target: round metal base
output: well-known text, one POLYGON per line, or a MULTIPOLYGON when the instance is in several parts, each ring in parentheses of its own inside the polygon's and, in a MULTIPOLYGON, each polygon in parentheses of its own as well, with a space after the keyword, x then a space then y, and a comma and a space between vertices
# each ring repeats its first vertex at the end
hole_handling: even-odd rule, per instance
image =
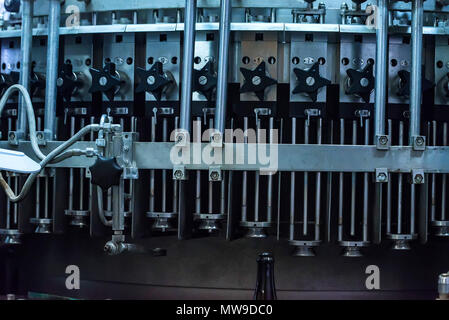
POLYGON ((416 234, 390 234, 386 236, 388 237, 386 238, 393 240, 393 244, 391 248, 393 250, 397 250, 402 251, 407 250, 411 250, 410 242, 418 237, 417 236, 416 234))
POLYGON ((311 257, 316 256, 314 248, 320 245, 320 241, 302 241, 294 240, 289 242, 290 245, 294 246, 294 250, 293 251, 292 256, 303 257, 311 257))
POLYGON ((17 245, 21 244, 21 235, 22 235, 18 230, 12 229, 0 229, 0 235, 4 236, 3 237, 2 241, 4 245, 17 245))
POLYGON ((200 220, 200 221, 197 228, 199 230, 204 230, 210 233, 212 233, 220 230, 221 229, 219 220, 200 220))
POLYGON ((31 218, 30 221, 31 225, 32 224, 38 225, 37 226, 35 230, 35 233, 43 234, 47 234, 51 233, 51 229, 53 221, 52 219, 45 219, 35 218, 31 218))
POLYGON ((249 228, 245 236, 245 237, 250 238, 266 238, 268 235, 265 228, 261 228, 253 227, 251 228, 249 228))
POLYGON ((437 236, 442 237, 449 237, 449 221, 433 221, 432 224, 432 228, 433 226, 435 230, 434 234, 437 236))
POLYGON ((65 215, 69 217, 70 217, 70 225, 75 227, 82 228, 88 226, 88 220, 87 218, 89 217, 90 213, 89 211, 79 210, 65 210, 65 215))
POLYGON ((225 219, 227 215, 221 214, 200 214, 196 213, 195 215, 194 213, 194 220, 198 223, 197 228, 199 230, 204 230, 210 233, 212 233, 220 230, 221 228, 221 221, 225 219))
POLYGON ((169 230, 174 228, 168 218, 159 218, 155 220, 152 226, 152 229, 155 230, 163 232, 167 232, 169 230))
POLYGON ((267 230, 273 225, 269 222, 259 222, 243 221, 239 223, 241 227, 248 229, 247 233, 246 233, 245 237, 250 238, 264 238, 268 237, 268 232, 267 230))
POLYGON ((348 257, 352 258, 357 257, 363 257, 363 255, 361 251, 361 248, 369 245, 369 242, 361 241, 343 241, 339 242, 339 245, 344 247, 342 254, 343 257, 348 257))

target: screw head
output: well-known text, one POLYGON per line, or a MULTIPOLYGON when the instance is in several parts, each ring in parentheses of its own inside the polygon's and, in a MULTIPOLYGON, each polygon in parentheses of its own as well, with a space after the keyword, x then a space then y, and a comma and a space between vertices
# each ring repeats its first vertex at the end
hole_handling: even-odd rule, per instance
POLYGON ((210 174, 210 176, 211 180, 216 181, 219 179, 219 173, 216 171, 212 171, 210 174))
POLYGON ((360 81, 360 85, 363 87, 367 87, 369 84, 369 80, 366 78, 362 78, 360 81))
POLYGON ((424 145, 424 138, 419 136, 420 137, 416 137, 415 141, 416 145, 420 146, 424 145))
POLYGON ((377 179, 380 182, 385 182, 387 179, 387 175, 384 173, 382 172, 378 174, 377 179))
POLYGON ((424 178, 421 174, 417 174, 416 176, 415 174, 414 181, 417 185, 418 184, 422 183, 424 178))
POLYGON ((306 84, 311 87, 312 86, 315 84, 315 78, 311 76, 310 76, 306 78, 306 84))
POLYGON ((180 170, 176 170, 174 174, 175 178, 178 179, 182 179, 183 177, 183 172, 180 170))
POLYGON ((105 76, 102 76, 101 78, 100 76, 99 83, 101 86, 106 86, 106 85, 108 82, 107 78, 105 76))
POLYGON ((261 78, 258 76, 254 76, 252 79, 252 84, 256 86, 260 85, 261 83, 261 78))
POLYGON ((388 142, 388 138, 385 136, 381 136, 379 139, 379 143, 382 145, 386 145, 388 142))
POLYGON ((203 86, 207 85, 208 81, 206 76, 200 76, 198 80, 199 84, 203 86))
POLYGON ((151 75, 151 77, 150 75, 147 79, 147 83, 150 85, 153 85, 155 82, 155 77, 151 75))
POLYGON ((62 86, 64 82, 62 78, 60 77, 59 77, 56 82, 57 86, 60 87, 62 86))

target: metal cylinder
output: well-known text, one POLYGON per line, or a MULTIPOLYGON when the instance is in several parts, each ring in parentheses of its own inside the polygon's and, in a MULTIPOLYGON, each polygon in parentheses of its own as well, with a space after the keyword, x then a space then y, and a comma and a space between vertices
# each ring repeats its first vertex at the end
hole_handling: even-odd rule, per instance
POLYGON ((47 54, 46 77, 45 106, 45 126, 44 131, 48 138, 52 140, 56 138, 54 134, 56 125, 56 108, 57 84, 56 84, 58 75, 59 41, 59 31, 61 3, 60 0, 50 0, 50 8, 48 20, 48 41, 47 54))
POLYGON ((218 72, 217 89, 216 87, 217 97, 215 119, 215 129, 222 133, 224 132, 226 123, 227 88, 228 80, 229 45, 230 41, 230 28, 232 8, 232 0, 221 0, 220 27, 219 50, 218 72))
POLYGON ((422 93, 422 59, 423 37, 423 0, 412 1, 412 20, 411 31, 412 57, 410 81, 410 140, 411 142, 414 136, 420 135, 420 116, 422 93))
POLYGON ((378 7, 377 12, 378 12, 376 29, 376 61, 375 68, 376 66, 375 89, 375 135, 385 135, 385 112, 386 108, 387 84, 387 71, 388 49, 388 0, 378 0, 378 7))
MULTIPOLYGON (((23 0, 21 4, 22 16, 21 43, 21 61, 20 84, 24 86, 29 91, 29 83, 31 68, 32 31, 33 9, 33 0, 23 0)), ((19 100, 18 113, 18 124, 17 131, 20 131, 26 133, 27 129, 27 114, 24 100, 21 96, 19 100)))
POLYGON ((195 40, 195 30, 197 2, 196 0, 186 0, 185 8, 184 27, 184 46, 183 59, 182 82, 181 102, 180 103, 181 107, 180 116, 180 129, 190 132, 191 126, 191 109, 192 99, 193 77, 193 71, 195 40))

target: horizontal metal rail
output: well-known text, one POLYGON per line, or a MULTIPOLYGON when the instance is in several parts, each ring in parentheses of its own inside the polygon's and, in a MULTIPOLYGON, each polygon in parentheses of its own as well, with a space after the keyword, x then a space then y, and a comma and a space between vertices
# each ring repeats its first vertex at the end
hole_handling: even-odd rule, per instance
MULTIPOLYGON (((267 32, 271 31, 276 32, 310 32, 343 33, 376 34, 375 28, 369 26, 359 25, 321 24, 278 23, 255 23, 231 22, 231 31, 254 31, 267 32)), ((111 33, 127 33, 150 32, 169 32, 184 31, 184 23, 166 23, 162 24, 126 24, 104 25, 94 25, 71 27, 60 27, 60 35, 90 34, 111 33)), ((449 28, 445 27, 423 27, 423 34, 428 35, 449 35, 449 28)), ((214 22, 196 23, 196 30, 201 31, 215 31, 219 30, 219 24, 214 22)), ((388 29, 390 34, 410 34, 412 28, 405 26, 392 26, 388 29)), ((18 30, 8 30, 0 31, 0 38, 19 38, 21 32, 19 28, 18 30)), ((33 36, 47 36, 47 28, 33 28, 33 36)))
MULTIPOLYGON (((269 162, 259 161, 256 156, 254 163, 249 162, 248 147, 250 154, 259 153, 252 144, 226 144, 223 149, 223 163, 226 153, 234 155, 234 164, 222 164, 207 163, 202 159, 195 159, 198 163, 194 163, 193 156, 195 148, 192 144, 190 151, 190 164, 185 164, 185 170, 207 170, 212 166, 220 166, 222 170, 250 171, 269 168, 269 163, 279 171, 354 172, 373 172, 377 169, 385 169, 391 172, 397 172, 408 173, 416 169, 420 169, 427 173, 449 173, 449 147, 427 147, 425 151, 414 151, 410 146, 393 146, 387 151, 378 151, 374 145, 292 145, 286 144, 276 145, 278 151, 272 150, 270 156, 270 147, 260 149, 260 154, 265 154, 269 162), (240 161, 235 160, 238 153, 240 161)), ((175 165, 172 162, 170 157, 173 152, 174 143, 152 142, 134 142, 134 159, 136 167, 140 169, 173 169, 175 165)), ((71 158, 59 163, 50 165, 51 167, 83 168, 91 166, 96 159, 80 156, 71 158)), ((33 158, 33 153, 30 142, 21 142, 18 147, 12 146, 5 141, 0 141, 0 148, 4 148, 21 151, 33 158)), ((71 147, 75 149, 95 148, 95 142, 78 142, 71 147)), ((47 142, 47 146, 41 148, 43 152, 47 153, 59 146, 62 142, 47 142)), ((211 148, 210 144, 202 143, 200 149, 211 148)), ((201 153, 206 155, 207 151, 201 153)))

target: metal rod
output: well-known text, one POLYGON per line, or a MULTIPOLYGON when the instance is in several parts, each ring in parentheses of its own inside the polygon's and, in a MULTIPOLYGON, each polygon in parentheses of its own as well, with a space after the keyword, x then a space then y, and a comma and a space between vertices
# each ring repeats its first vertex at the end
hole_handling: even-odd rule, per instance
MULTIPOLYGON (((19 82, 29 91, 29 84, 31 69, 31 58, 32 42, 33 20, 33 8, 34 0, 22 0, 21 4, 22 18, 21 41, 21 67, 20 78, 19 82)), ((18 110, 18 125, 16 130, 25 133, 27 132, 27 115, 24 98, 21 95, 19 99, 18 110)))
MULTIPOLYGON (((84 204, 83 206, 84 200, 84 169, 82 168, 80 168, 79 177, 80 177, 79 186, 79 193, 80 191, 79 198, 79 210, 83 210, 84 204)), ((81 119, 80 127, 83 128, 85 125, 85 120, 86 119, 82 118, 81 119)), ((81 139, 84 140, 84 138, 81 139)))
MULTIPOLYGON (((255 186, 254 207, 254 221, 257 222, 259 221, 259 203, 260 183, 260 171, 256 171, 255 174, 255 186)), ((256 123, 257 137, 257 142, 260 143, 260 137, 261 131, 260 129, 261 123, 260 119, 257 119, 256 123)))
MULTIPOLYGON (((151 168, 150 173, 150 189, 149 206, 149 210, 150 212, 154 212, 155 208, 155 170, 151 168)), ((156 141, 156 115, 151 116, 151 135, 150 139, 152 143, 156 141)))
MULTIPOLYGON (((401 234, 402 230, 402 193, 403 177, 402 173, 398 173, 398 199, 397 204, 398 202, 397 212, 398 210, 397 219, 397 230, 398 234, 401 234)), ((400 121, 399 126, 399 145, 402 146, 404 142, 404 125, 403 121, 400 121)))
MULTIPOLYGON (((268 175, 267 188, 267 222, 271 222, 272 221, 273 191, 273 175, 269 174, 271 175, 268 175)), ((273 117, 270 117, 269 122, 269 144, 270 144, 274 143, 273 139, 274 119, 273 117)))
MULTIPOLYGON (((200 214, 201 212, 201 171, 197 169, 196 174, 196 188, 195 203, 196 213, 200 214)), ((195 143, 196 142, 201 144, 201 117, 197 117, 197 121, 195 123, 197 127, 196 132, 198 132, 195 143)))
POLYGON ((422 60, 423 38, 423 0, 413 0, 412 5, 411 39, 412 53, 411 55, 412 59, 411 65, 410 86, 410 144, 412 144, 412 140, 414 136, 420 136, 420 117, 422 93, 422 60))
POLYGON ((215 127, 220 133, 224 133, 226 121, 227 91, 228 79, 228 75, 230 32, 232 8, 232 0, 220 0, 220 26, 219 51, 218 58, 219 56, 218 67, 218 77, 216 91, 216 98, 215 127))
MULTIPOLYGON (((327 177, 327 196, 326 203, 327 201, 326 216, 326 236, 327 242, 331 242, 331 227, 332 205, 332 188, 333 174, 332 172, 328 172, 327 177)), ((330 144, 333 144, 334 140, 334 120, 330 120, 330 144)))
MULTIPOLYGON (((282 173, 278 171, 278 183, 277 190, 278 188, 277 197, 278 195, 277 204, 277 240, 281 239, 280 238, 280 226, 281 216, 280 218, 281 212, 281 189, 282 177, 282 173)), ((282 144, 283 140, 283 120, 281 117, 280 124, 279 139, 279 143, 282 144)))
POLYGON ((195 28, 196 18, 197 0, 186 0, 185 5, 184 30, 184 42, 182 78, 182 83, 180 121, 180 129, 190 132, 191 127, 191 111, 193 79, 193 72, 195 37, 195 28))
MULTIPOLYGON (((246 222, 247 220, 247 180, 248 176, 247 171, 243 171, 242 176, 242 203, 241 207, 242 215, 242 219, 241 217, 242 222, 246 222)), ((248 126, 248 117, 244 117, 244 129, 243 127, 244 133, 244 143, 248 143, 248 138, 247 134, 248 126)))
MULTIPOLYGON (((369 175, 366 171, 363 175, 364 192, 363 195, 363 241, 368 241, 368 207, 369 193, 368 186, 369 188, 368 181, 368 175, 369 175)), ((365 145, 369 145, 369 138, 370 126, 369 128, 370 123, 369 119, 365 119, 365 145)))
MULTIPOLYGON (((321 200, 321 172, 317 172, 316 175, 316 182, 315 203, 315 240, 320 240, 320 222, 321 200)), ((317 144, 321 144, 322 142, 322 118, 318 118, 317 120, 318 124, 317 133, 317 144)))
MULTIPOLYGON (((441 219, 443 222, 446 218, 446 200, 447 180, 447 175, 443 173, 442 176, 442 184, 441 203, 441 219)), ((443 122, 443 146, 447 146, 447 142, 448 126, 447 122, 443 122)))
MULTIPOLYGON (((350 229, 350 234, 351 236, 355 236, 355 221, 356 199, 356 173, 352 172, 354 173, 351 173, 351 208, 350 229)), ((354 120, 353 121, 352 143, 354 145, 358 144, 357 143, 357 122, 358 121, 354 120)))
POLYGON ((44 208, 44 218, 47 219, 49 218, 49 178, 47 174, 44 178, 45 187, 45 191, 44 208))
MULTIPOLYGON (((343 202, 344 180, 344 173, 340 171, 339 176, 339 198, 338 219, 338 241, 342 241, 343 239, 343 202)), ((344 123, 344 119, 340 119, 340 144, 344 144, 345 127, 344 123)))
MULTIPOLYGON (((74 184, 74 170, 75 169, 71 168, 69 170, 69 206, 68 204, 69 210, 73 210, 73 204, 74 184)), ((70 132, 71 136, 73 136, 75 132, 75 117, 72 116, 70 120, 70 132)))
MULTIPOLYGON (((166 212, 167 200, 167 170, 163 169, 165 170, 162 170, 162 212, 166 212)), ((167 118, 164 117, 163 120, 163 129, 162 127, 163 142, 167 142, 168 129, 167 125, 167 118)))
MULTIPOLYGON (((294 235, 295 213, 295 172, 293 171, 290 173, 291 177, 291 183, 290 204, 290 234, 289 236, 290 240, 294 240, 294 235)), ((296 144, 296 118, 292 118, 292 144, 296 144)))
POLYGON ((388 50, 388 0, 378 0, 377 5, 377 21, 376 28, 377 26, 376 35, 376 62, 375 66, 376 70, 375 83, 375 113, 374 117, 375 129, 375 135, 385 135, 385 115, 387 91, 387 72, 388 50))
POLYGON ((49 3, 50 9, 48 19, 48 41, 47 54, 46 77, 45 104, 45 128, 44 130, 48 138, 52 140, 56 138, 55 134, 56 122, 56 104, 58 68, 59 50, 59 31, 61 12, 61 0, 50 0, 49 3))
MULTIPOLYGON (((389 182, 387 184, 387 215, 386 228, 386 232, 387 234, 391 234, 391 216, 392 204, 391 193, 392 189, 391 184, 392 186, 392 182, 389 178, 389 182)), ((393 135, 392 126, 392 120, 388 118, 388 134, 390 137, 391 140, 393 135)))
MULTIPOLYGON (((435 221, 436 217, 436 174, 433 173, 431 176, 432 177, 431 190, 431 221, 435 221)), ((437 125, 437 121, 432 121, 432 146, 436 146, 437 125)))
MULTIPOLYGON (((308 173, 304 171, 304 176, 303 181, 304 179, 303 200, 303 235, 307 235, 308 229, 308 173)), ((305 120, 304 131, 304 144, 308 144, 309 142, 309 124, 307 120, 305 120)))

